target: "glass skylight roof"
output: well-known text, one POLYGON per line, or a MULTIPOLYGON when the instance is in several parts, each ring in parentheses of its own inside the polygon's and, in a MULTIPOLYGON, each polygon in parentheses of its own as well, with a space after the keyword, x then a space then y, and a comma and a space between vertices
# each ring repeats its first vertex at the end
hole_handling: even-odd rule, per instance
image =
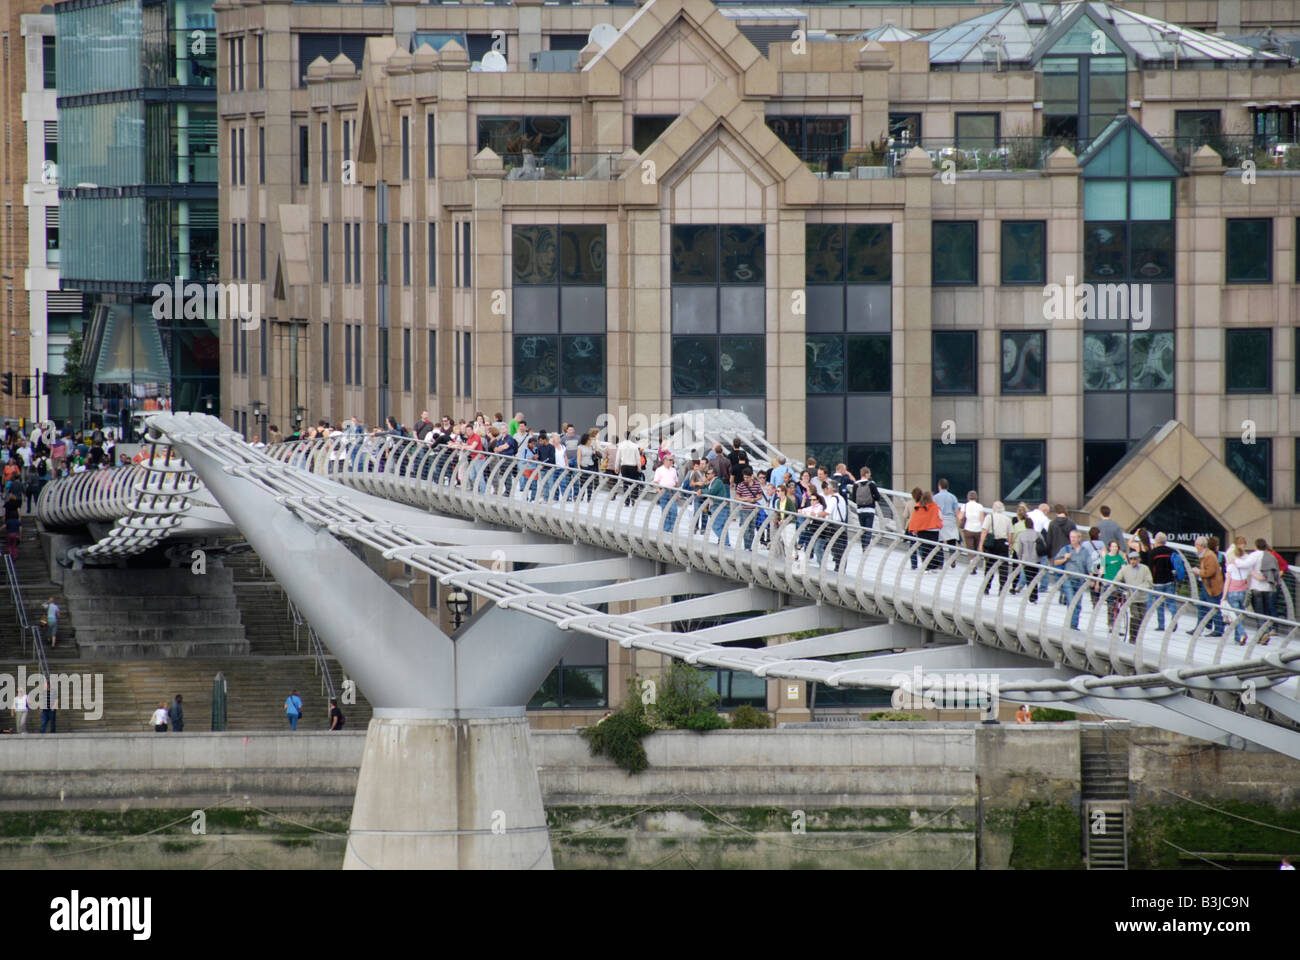
POLYGON ((1108 53, 1122 52, 1137 62, 1231 62, 1244 66, 1283 66, 1292 63, 1288 57, 1133 12, 1101 0, 1070 0, 1066 2, 1011 2, 1005 7, 915 38, 930 42, 930 61, 935 66, 981 65, 992 60, 989 51, 999 51, 1001 63, 1036 64, 1046 52, 1078 53, 1080 44, 1091 39, 1093 29, 1103 30, 1108 53))

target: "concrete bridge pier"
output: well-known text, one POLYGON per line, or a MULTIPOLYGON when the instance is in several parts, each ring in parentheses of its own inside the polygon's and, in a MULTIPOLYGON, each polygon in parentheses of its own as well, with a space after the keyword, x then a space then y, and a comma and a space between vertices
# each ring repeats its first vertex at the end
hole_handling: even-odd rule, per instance
POLYGON ((449 710, 378 708, 369 724, 343 869, 553 869, 553 863, 545 814, 523 706, 449 710))

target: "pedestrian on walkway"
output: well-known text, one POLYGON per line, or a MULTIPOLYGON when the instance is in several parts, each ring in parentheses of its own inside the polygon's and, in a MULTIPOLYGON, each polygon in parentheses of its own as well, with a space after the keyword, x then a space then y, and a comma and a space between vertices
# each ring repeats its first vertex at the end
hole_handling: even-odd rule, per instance
POLYGON ((172 728, 174 732, 183 732, 184 726, 182 695, 177 693, 172 704, 170 713, 172 724, 172 728))
POLYGON ((60 609, 53 596, 49 596, 44 606, 44 619, 43 623, 45 634, 52 648, 57 645, 57 634, 60 609))
POLYGON ((160 702, 157 708, 153 713, 150 721, 155 732, 167 732, 168 729, 169 717, 165 702, 160 702))
MULTIPOLYGON (((1004 504, 1000 501, 995 501, 991 510, 986 512, 982 525, 978 548, 982 552, 997 559, 991 561, 996 569, 999 593, 1004 589, 1007 578, 1013 520, 1006 514, 1004 504)), ((992 585, 992 576, 984 589, 984 593, 988 594, 992 585)))
POLYGON ((298 721, 302 713, 303 707, 303 702, 297 690, 293 690, 285 702, 284 709, 287 716, 291 730, 296 731, 298 721))
MULTIPOLYGON (((1108 625, 1112 626, 1115 618, 1125 606, 1128 612, 1128 642, 1135 642, 1145 612, 1148 594, 1144 591, 1153 589, 1152 575, 1149 566, 1140 562, 1140 551, 1130 551, 1127 558, 1128 562, 1115 573, 1112 579, 1123 588, 1128 588, 1118 604, 1114 604, 1113 609, 1108 609, 1108 625)), ((1112 594, 1112 602, 1116 597, 1112 594)))
POLYGON ((29 698, 25 691, 19 690, 14 700, 12 710, 15 720, 15 732, 19 734, 26 734, 26 724, 30 706, 29 698))
POLYGON ((330 723, 328 730, 332 731, 342 731, 346 718, 338 706, 336 699, 331 698, 329 702, 330 706, 330 711, 329 715, 330 723))
MULTIPOLYGON (((1214 547, 1211 547, 1210 539, 1203 536, 1195 539, 1195 548, 1201 564, 1197 572, 1200 579, 1199 589, 1201 601, 1214 605, 1209 623, 1210 631, 1205 635, 1211 637, 1221 637, 1224 632, 1224 624, 1219 606, 1221 602, 1224 583, 1223 573, 1217 557, 1217 538, 1214 538, 1214 547)), ((1198 610, 1198 619, 1188 632, 1193 634, 1199 625, 1199 621, 1204 614, 1198 610)))
POLYGON ((57 710, 60 705, 57 698, 57 692, 51 688, 50 684, 47 679, 45 686, 45 696, 41 711, 41 720, 40 733, 56 733, 57 710))

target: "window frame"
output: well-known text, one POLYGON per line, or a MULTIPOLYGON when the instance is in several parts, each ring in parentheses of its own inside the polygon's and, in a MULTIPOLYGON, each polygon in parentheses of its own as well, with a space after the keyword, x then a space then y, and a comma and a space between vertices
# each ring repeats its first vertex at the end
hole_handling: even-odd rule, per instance
POLYGON ((999 350, 998 354, 999 382, 999 395, 1012 397, 1019 396, 1043 396, 1047 394, 1046 386, 1048 363, 1047 357, 1048 345, 1048 331, 1044 328, 1028 328, 1024 329, 999 329, 999 350), (1001 361, 1005 351, 1005 338, 1017 335, 1037 335, 1041 338, 1042 364, 1041 384, 1038 390, 1008 389, 1006 385, 1006 374, 1001 361))
POLYGON ((1022 500, 1028 501, 1034 499, 1033 495, 1025 492, 1013 497, 1007 484, 1006 469, 1005 465, 1007 458, 1006 453, 1008 445, 1026 445, 1033 444, 1037 445, 1041 453, 1040 461, 1041 473, 1042 492, 1044 499, 1047 493, 1046 484, 1048 471, 1047 466, 1047 442, 1045 438, 999 439, 998 487, 1001 492, 999 499, 1006 501, 1018 502, 1022 500))
MULTIPOLYGON (((961 144, 962 136, 960 132, 961 120, 979 117, 992 117, 994 121, 994 128, 992 149, 998 149, 1001 145, 1002 136, 1001 125, 1001 113, 996 111, 954 111, 953 142, 955 148, 959 150, 963 149, 961 144)), ((984 140, 984 137, 971 137, 967 139, 975 139, 984 140)), ((984 149, 982 146, 970 149, 984 149)))
POLYGON ((1235 446, 1240 447, 1257 447, 1264 451, 1265 457, 1264 474, 1266 485, 1263 495, 1253 490, 1250 491, 1264 504, 1273 504, 1275 500, 1274 463, 1273 437, 1256 437, 1252 443, 1246 443, 1239 437, 1224 437, 1223 464, 1235 478, 1245 486, 1247 482, 1234 471, 1230 465, 1230 449, 1235 446))
POLYGON ((1225 221, 1224 248, 1225 285, 1265 285, 1273 283, 1273 260, 1275 252, 1275 227, 1273 217, 1227 217, 1225 221), (1231 233, 1233 224, 1247 224, 1250 223, 1261 223, 1267 225, 1267 255, 1263 260, 1266 277, 1257 279, 1234 279, 1232 267, 1233 263, 1231 233))
POLYGON ((1047 258, 1047 225, 1045 220, 1031 220, 1001 220, 999 228, 999 277, 1001 286, 1044 286, 1046 282, 1047 258), (1035 225, 1040 229, 1038 271, 1036 279, 1018 280, 1008 279, 1007 268, 1008 263, 1007 252, 1007 227, 1014 225, 1035 225))
POLYGON ((959 329, 957 330, 931 330, 931 363, 932 369, 931 396, 979 396, 979 373, 978 330, 959 329), (971 361, 971 382, 970 389, 938 388, 935 370, 934 357, 937 353, 936 344, 939 337, 958 337, 969 337, 971 361))
POLYGON ((932 257, 932 287, 976 287, 980 286, 979 265, 979 220, 934 220, 931 225, 932 233, 931 253, 932 257), (945 230, 958 227, 968 227, 971 234, 971 245, 970 258, 971 280, 946 280, 938 278, 938 268, 939 260, 936 249, 938 229, 941 225, 945 230))
POLYGON ((1273 362, 1274 358, 1273 329, 1261 327, 1229 327, 1224 329, 1224 348, 1223 361, 1225 394, 1252 394, 1265 395, 1273 393, 1273 362), (1260 388, 1252 388, 1234 387, 1229 384, 1229 373, 1232 368, 1232 357, 1234 352, 1229 344, 1235 339, 1234 334, 1266 334, 1268 342, 1268 357, 1264 367, 1267 379, 1266 387, 1260 388))

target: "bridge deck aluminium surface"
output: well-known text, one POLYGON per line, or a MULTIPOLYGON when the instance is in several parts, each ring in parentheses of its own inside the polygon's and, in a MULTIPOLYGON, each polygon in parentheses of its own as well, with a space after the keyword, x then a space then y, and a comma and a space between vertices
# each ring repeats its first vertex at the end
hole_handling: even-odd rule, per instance
POLYGON ((1138 699, 1184 716, 1177 728, 1204 736, 1211 727, 1300 756, 1300 738, 1289 729, 1188 697, 1190 689, 1232 700, 1244 690, 1275 714, 1300 719, 1294 675, 1300 668, 1300 627, 1290 621, 1253 616, 1245 646, 1208 636, 1213 605, 1151 593, 1134 643, 1125 642, 1125 618, 1108 626, 1105 601, 1122 588, 1102 580, 1100 603, 1085 602, 1086 589, 1075 594, 1080 629, 1068 628, 1070 609, 1054 602, 1064 581, 1031 564, 1024 569, 1041 587, 1038 603, 998 585, 987 557, 952 547, 935 573, 912 569, 911 560, 934 544, 878 528, 867 550, 862 550, 859 528, 826 523, 824 537, 848 540, 840 570, 763 546, 758 511, 744 511, 736 500, 715 505, 734 512, 723 544, 710 527, 697 534, 691 494, 619 479, 615 491, 593 489, 611 477, 561 468, 546 470, 532 485, 533 501, 518 484, 521 461, 489 455, 476 457, 402 438, 350 435, 255 450, 211 418, 165 415, 152 422, 182 449, 192 443, 236 473, 276 494, 281 505, 309 524, 361 543, 497 603, 576 631, 703 664, 843 686, 890 686, 900 670, 895 658, 815 659, 831 652, 853 652, 852 643, 834 644, 848 633, 760 649, 730 647, 708 640, 708 631, 674 632, 657 628, 632 614, 606 614, 572 597, 544 592, 526 575, 486 569, 464 551, 422 535, 417 513, 392 511, 393 503, 591 546, 728 581, 754 592, 735 601, 770 610, 797 599, 865 618, 883 618, 966 639, 975 645, 1039 661, 1041 671, 1001 670, 1000 692, 1019 700, 1074 703, 1081 709, 1132 715, 1138 699), (1159 631, 1155 621, 1155 601, 1172 603, 1174 627, 1159 631), (757 532, 752 550, 745 547, 740 522, 757 532), (676 525, 666 531, 664 517, 676 507, 676 525), (992 580, 992 596, 982 590, 992 580))

